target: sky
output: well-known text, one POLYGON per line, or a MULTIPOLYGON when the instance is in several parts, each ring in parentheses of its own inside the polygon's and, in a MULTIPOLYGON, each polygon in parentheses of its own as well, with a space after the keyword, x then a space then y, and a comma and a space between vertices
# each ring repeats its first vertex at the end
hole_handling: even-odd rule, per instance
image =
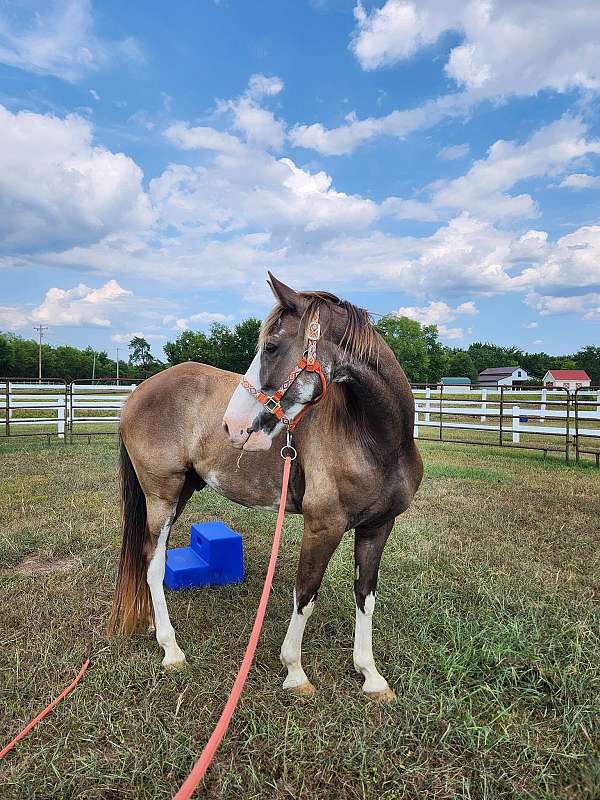
POLYGON ((298 289, 325 289, 379 314, 396 312, 439 327, 441 341, 456 348, 482 341, 565 354, 600 341, 600 4, 597 0, 309 0, 183 0, 172 4, 77 0, 0 0, 0 329, 33 338, 36 325, 47 325, 46 342, 96 347, 123 358, 132 335, 143 335, 160 358, 163 344, 184 329, 208 330, 212 322, 236 323, 250 316, 264 317, 272 304, 266 270, 298 289))

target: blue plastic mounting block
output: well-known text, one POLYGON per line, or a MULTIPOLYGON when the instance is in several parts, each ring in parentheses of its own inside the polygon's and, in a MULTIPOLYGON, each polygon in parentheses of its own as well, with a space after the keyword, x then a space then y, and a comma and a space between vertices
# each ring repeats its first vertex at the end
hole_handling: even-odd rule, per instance
POLYGON ((190 533, 190 547, 176 548, 167 551, 164 583, 173 590, 210 585, 217 585, 242 581, 244 577, 242 537, 222 522, 193 523, 190 533))

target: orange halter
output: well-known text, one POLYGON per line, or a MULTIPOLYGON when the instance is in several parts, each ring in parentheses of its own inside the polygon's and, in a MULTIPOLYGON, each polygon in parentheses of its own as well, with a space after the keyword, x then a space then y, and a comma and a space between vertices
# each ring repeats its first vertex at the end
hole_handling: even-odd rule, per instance
POLYGON ((274 394, 270 396, 257 389, 242 375, 240 384, 270 412, 287 427, 288 433, 292 433, 300 420, 310 407, 319 402, 325 394, 327 389, 327 382, 321 366, 316 357, 317 343, 321 335, 319 319, 319 310, 318 307, 313 318, 308 325, 307 336, 307 348, 295 369, 288 375, 286 380, 274 394), (280 401, 286 392, 304 370, 317 373, 321 381, 322 392, 319 396, 306 404, 293 420, 288 419, 281 408, 280 401))

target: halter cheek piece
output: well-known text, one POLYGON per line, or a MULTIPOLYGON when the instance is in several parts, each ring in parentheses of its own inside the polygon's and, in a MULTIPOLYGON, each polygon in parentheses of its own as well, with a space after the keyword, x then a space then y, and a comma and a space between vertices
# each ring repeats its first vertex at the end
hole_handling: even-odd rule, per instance
POLYGON ((325 394, 327 389, 327 382, 321 366, 316 357, 317 343, 321 335, 319 319, 319 310, 318 308, 308 326, 307 335, 307 348, 295 369, 289 374, 284 382, 274 394, 270 396, 257 389, 243 376, 240 380, 241 385, 281 422, 288 428, 288 448, 291 440, 290 434, 294 431, 299 421, 309 408, 319 402, 325 394), (304 370, 317 373, 320 379, 322 390, 320 395, 306 404, 293 420, 289 420, 285 415, 281 407, 280 402, 285 393, 304 370))

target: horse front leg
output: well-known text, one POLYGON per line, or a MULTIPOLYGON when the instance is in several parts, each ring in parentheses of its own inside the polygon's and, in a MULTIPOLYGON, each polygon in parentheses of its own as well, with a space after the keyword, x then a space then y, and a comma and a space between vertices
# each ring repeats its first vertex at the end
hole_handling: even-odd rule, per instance
POLYGON ((379 672, 375 664, 372 647, 372 625, 379 567, 384 547, 394 523, 394 518, 376 527, 357 527, 355 531, 355 575, 354 588, 356 607, 355 634, 353 656, 355 670, 364 676, 363 691, 372 699, 388 701, 395 699, 395 695, 384 678, 379 672))
MULTIPOLYGON (((310 695, 314 693, 314 687, 305 674, 301 661, 301 650, 304 631, 307 622, 313 612, 316 598, 327 566, 332 555, 339 543, 344 532, 344 524, 340 519, 324 523, 308 513, 305 507, 304 520, 304 531, 295 587, 293 597, 293 612, 285 638, 281 648, 280 660, 288 672, 282 687, 298 694, 310 695)), ((327 516, 326 512, 321 508, 319 517, 327 516)))

